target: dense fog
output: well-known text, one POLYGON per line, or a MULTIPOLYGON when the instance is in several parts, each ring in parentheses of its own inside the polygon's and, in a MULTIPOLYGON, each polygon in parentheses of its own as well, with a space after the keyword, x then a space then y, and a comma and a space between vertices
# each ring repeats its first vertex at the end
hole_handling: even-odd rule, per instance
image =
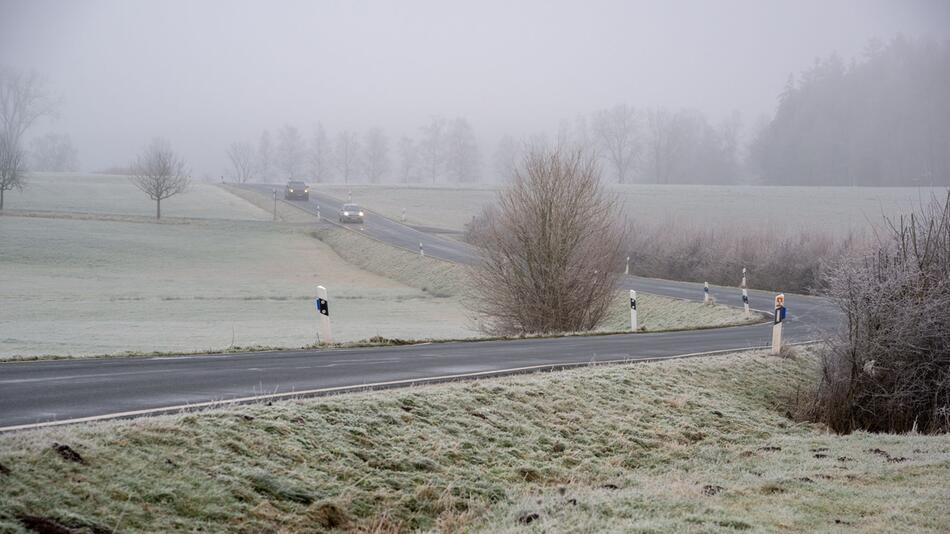
POLYGON ((0 64, 8 71, 37 74, 56 103, 56 114, 35 123, 21 140, 32 170, 122 171, 153 138, 162 137, 182 154, 196 180, 282 181, 292 177, 318 182, 473 183, 501 181, 527 144, 577 142, 598 151, 606 179, 626 183, 749 183, 875 185, 950 184, 950 51, 950 3, 938 1, 638 2, 502 2, 299 2, 163 1, 159 2, 4 0, 0 4, 0 64))

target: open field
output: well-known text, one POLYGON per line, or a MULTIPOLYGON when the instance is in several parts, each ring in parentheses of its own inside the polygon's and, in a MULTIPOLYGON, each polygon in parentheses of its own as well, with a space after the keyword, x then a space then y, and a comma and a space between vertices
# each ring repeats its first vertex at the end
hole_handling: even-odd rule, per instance
MULTIPOLYGON (((85 189, 98 178, 65 176, 63 190, 77 192, 74 197, 39 199, 32 207, 48 215, 24 217, 5 215, 0 220, 0 357, 85 356, 134 352, 185 352, 223 350, 235 347, 301 347, 316 343, 316 314, 312 302, 317 284, 328 286, 333 301, 335 341, 350 342, 378 336, 407 339, 457 339, 479 335, 462 304, 464 268, 402 251, 347 231, 336 229, 313 230, 311 216, 282 203, 280 211, 291 223, 274 225, 268 221, 238 220, 268 218, 267 212, 213 185, 200 190, 204 213, 231 220, 169 218, 159 225, 148 219, 149 213, 96 212, 100 207, 94 189, 85 189), (49 212, 68 199, 69 213, 51 216, 49 212)), ((676 310, 684 304, 656 297, 654 320, 646 307, 641 319, 652 331, 706 326, 704 320, 733 325, 735 310, 726 308, 709 313, 693 302, 685 314, 676 310)), ((44 175, 50 188, 56 190, 55 175, 44 175)), ((197 214, 179 210, 181 216, 197 214)))
MULTIPOLYGON (((759 227, 765 224, 774 225, 776 233, 792 233, 802 230, 818 230, 839 235, 852 231, 865 232, 872 224, 879 224, 881 213, 891 215, 909 212, 935 193, 939 198, 945 194, 940 189, 920 188, 770 187, 761 186, 624 185, 607 185, 609 193, 616 195, 628 217, 637 221, 658 224, 674 221, 694 227, 759 227)), ((408 223, 458 231, 496 197, 493 189, 454 189, 442 187, 359 186, 317 185, 319 190, 344 199, 351 189, 353 200, 397 221, 406 207, 408 223)))
MULTIPOLYGON (((22 192, 12 191, 5 192, 5 209, 16 210, 72 212, 151 216, 155 215, 155 203, 130 183, 126 176, 64 173, 32 173, 27 176, 27 184, 22 192)), ((188 191, 162 202, 162 217, 255 220, 271 220, 271 214, 228 194, 216 185, 194 181, 188 191)))
POLYGON ((297 347, 315 343, 316 315, 312 302, 317 284, 327 285, 334 302, 334 333, 337 340, 350 341, 381 335, 387 337, 467 337, 473 334, 457 301, 439 297, 354 267, 307 233, 263 223, 210 221, 185 224, 158 224, 7 216, 0 219, 0 274, 0 357, 46 355, 92 355, 131 351, 191 351, 243 346, 297 347))
POLYGON ((526 522, 536 531, 720 531, 751 530, 941 532, 949 525, 950 442, 945 436, 832 434, 815 425, 795 423, 784 416, 785 400, 815 382, 817 359, 801 348, 797 357, 779 358, 756 353, 587 369, 373 393, 213 410, 207 412, 23 432, 0 436, 0 531, 25 532, 23 525, 46 521, 104 531, 228 530, 237 532, 426 529, 496 531, 521 530, 526 522))

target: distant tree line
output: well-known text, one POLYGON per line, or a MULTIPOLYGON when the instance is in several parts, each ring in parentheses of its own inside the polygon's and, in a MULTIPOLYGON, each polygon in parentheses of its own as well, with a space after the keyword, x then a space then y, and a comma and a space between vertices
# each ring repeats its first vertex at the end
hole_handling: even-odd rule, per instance
POLYGON ((266 129, 257 142, 234 142, 227 149, 233 180, 239 182, 255 181, 268 182, 298 179, 321 183, 471 183, 480 180, 480 153, 474 131, 467 119, 460 117, 451 120, 435 117, 420 128, 418 137, 402 136, 393 146, 388 135, 380 128, 373 128, 361 134, 351 130, 341 130, 331 137, 321 123, 315 123, 306 139, 296 126, 286 125, 277 131, 276 141, 266 129))
POLYGON ((750 147, 750 165, 764 183, 794 185, 862 185, 869 186, 950 185, 950 43, 937 43, 896 38, 885 45, 876 39, 870 42, 861 61, 846 63, 836 55, 817 61, 796 80, 790 77, 780 97, 775 117, 757 134, 750 147))
POLYGON ((280 181, 292 178, 341 183, 473 183, 483 179, 504 183, 510 181, 519 162, 532 150, 557 146, 583 149, 598 158, 608 180, 616 183, 695 184, 757 183, 783 185, 950 185, 950 54, 950 45, 897 38, 886 44, 872 39, 861 58, 847 63, 836 55, 817 61, 797 78, 791 77, 779 95, 774 117, 763 118, 748 136, 738 111, 719 121, 694 108, 637 107, 622 103, 562 121, 553 139, 544 133, 517 140, 508 134, 499 140, 485 173, 476 135, 468 119, 434 117, 418 129, 416 136, 404 135, 393 141, 377 127, 363 133, 343 129, 332 136, 317 122, 306 137, 295 126, 285 125, 273 137, 265 130, 257 142, 235 142, 227 149, 235 181, 280 181))
POLYGON ((49 133, 33 139, 30 144, 30 170, 35 171, 58 172, 73 172, 78 170, 78 163, 77 152, 69 135, 65 134, 49 133))
POLYGON ((499 142, 493 158, 493 170, 499 181, 507 181, 524 154, 542 146, 558 146, 584 149, 599 159, 609 180, 619 183, 655 183, 659 184, 688 183, 700 184, 731 183, 739 181, 741 173, 740 142, 741 120, 737 112, 718 124, 712 124, 702 112, 687 108, 676 110, 660 107, 642 109, 622 104, 592 112, 589 116, 582 115, 571 121, 562 119, 554 141, 541 134, 519 143, 509 136, 503 137, 499 142))

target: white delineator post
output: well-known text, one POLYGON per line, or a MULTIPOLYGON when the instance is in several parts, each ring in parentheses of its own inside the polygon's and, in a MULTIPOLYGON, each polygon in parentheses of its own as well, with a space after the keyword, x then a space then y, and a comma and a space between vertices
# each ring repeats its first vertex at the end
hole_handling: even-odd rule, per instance
POLYGON ((775 308, 773 329, 772 338, 772 344, 770 353, 774 355, 779 354, 781 349, 782 335, 782 328, 786 315, 786 309, 784 305, 784 294, 780 294, 775 297, 775 308))
POLYGON ((748 294, 747 288, 746 273, 746 268, 742 268, 742 279, 741 283, 742 299, 744 310, 745 316, 748 317, 750 316, 750 310, 748 294))
POLYGON ((277 190, 275 187, 273 190, 273 221, 277 221, 277 190))
POLYGON ((319 220, 321 219, 320 208, 319 204, 316 204, 316 216, 317 220, 319 220))
POLYGON ((708 282, 704 282, 704 301, 703 299, 704 304, 709 304, 710 302, 710 297, 709 286, 708 282))
POLYGON ((638 331, 637 304, 637 298, 635 290, 630 290, 630 312, 631 330, 635 332, 638 331))
POLYGON ((629 270, 630 256, 627 256, 626 258, 625 273, 623 274, 628 275, 629 275, 629 270))
POLYGON ((320 342, 328 344, 333 342, 328 303, 328 294, 325 286, 317 286, 317 298, 315 302, 317 311, 319 315, 318 334, 320 342))
POLYGON ((401 222, 405 223, 406 221, 406 209, 404 208, 402 209, 401 218, 401 222))
POLYGON ((419 245, 419 250, 420 256, 425 256, 422 242, 420 242, 419 245))

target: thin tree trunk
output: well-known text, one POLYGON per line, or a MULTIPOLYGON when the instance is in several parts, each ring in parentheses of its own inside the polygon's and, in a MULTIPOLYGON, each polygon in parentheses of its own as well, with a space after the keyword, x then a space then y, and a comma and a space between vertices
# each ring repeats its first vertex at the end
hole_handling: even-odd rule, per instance
POLYGON ((156 219, 160 219, 161 215, 161 211, 160 206, 161 199, 157 199, 156 202, 156 219))
POLYGON ((4 189, 0 188, 0 210, 2 210, 3 209, 4 189))

